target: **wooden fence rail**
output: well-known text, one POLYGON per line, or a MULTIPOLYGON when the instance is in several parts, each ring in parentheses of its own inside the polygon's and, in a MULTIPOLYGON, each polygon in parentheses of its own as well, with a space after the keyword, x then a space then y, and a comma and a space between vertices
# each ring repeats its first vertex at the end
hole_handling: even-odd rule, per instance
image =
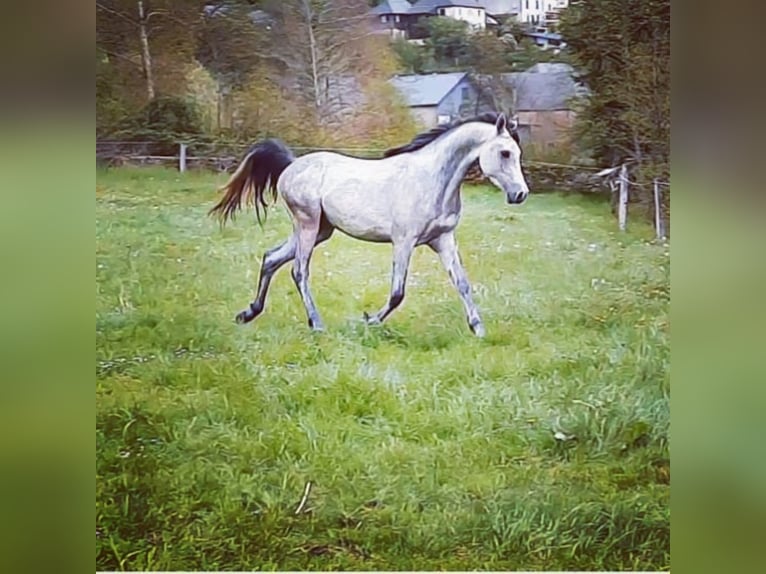
MULTIPOLYGON (((102 141, 96 144, 97 165, 118 166, 132 163, 160 165, 176 165, 180 172, 185 172, 193 165, 228 173, 241 161, 243 153, 251 145, 234 143, 228 144, 186 143, 171 144, 152 142, 102 141), (160 150, 165 153, 150 153, 154 150, 160 150)), ((529 167, 572 170, 582 173, 594 172, 583 177, 590 181, 604 179, 617 196, 618 229, 625 232, 627 226, 630 186, 645 187, 641 184, 629 180, 627 164, 604 169, 591 166, 526 160, 524 165, 529 167)), ((329 151, 370 158, 382 157, 384 150, 373 148, 342 148, 290 146, 297 156, 316 151, 329 151)), ((652 183, 654 222, 657 239, 663 240, 667 237, 662 210, 661 187, 669 187, 670 183, 656 179, 652 183)), ((466 175, 466 181, 478 181, 483 178, 477 166, 473 166, 466 175)))

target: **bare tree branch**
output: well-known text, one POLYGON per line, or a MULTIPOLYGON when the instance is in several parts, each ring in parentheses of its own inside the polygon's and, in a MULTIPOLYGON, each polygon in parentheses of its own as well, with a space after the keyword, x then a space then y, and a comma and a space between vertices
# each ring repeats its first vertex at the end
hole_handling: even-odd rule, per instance
POLYGON ((101 3, 96 2, 96 6, 97 8, 117 16, 135 25, 138 25, 138 21, 120 12, 114 10, 101 3))

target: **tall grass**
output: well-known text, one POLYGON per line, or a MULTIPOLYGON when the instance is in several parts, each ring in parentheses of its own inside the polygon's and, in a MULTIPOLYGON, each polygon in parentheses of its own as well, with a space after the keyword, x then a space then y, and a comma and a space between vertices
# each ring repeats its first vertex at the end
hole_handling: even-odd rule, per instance
POLYGON ((414 254, 406 300, 382 327, 370 328, 362 324, 362 312, 376 310, 389 294, 390 246, 362 243, 339 234, 319 248, 312 261, 312 290, 328 330, 319 336, 308 331, 303 307, 286 269, 274 279, 264 315, 248 326, 235 325, 232 318, 252 297, 262 251, 286 237, 292 225, 281 207, 272 210, 263 230, 249 216, 222 230, 206 215, 222 177, 151 169, 121 169, 97 174, 96 313, 97 485, 96 564, 98 569, 231 570, 624 569, 669 569, 669 260, 666 246, 651 241, 652 229, 637 222, 627 234, 618 234, 607 204, 554 194, 532 196, 524 206, 510 208, 493 188, 465 188, 465 209, 457 239, 489 335, 475 340, 466 325, 460 303, 436 257, 425 249, 414 254), (309 481, 311 489, 302 513, 294 514, 309 481))

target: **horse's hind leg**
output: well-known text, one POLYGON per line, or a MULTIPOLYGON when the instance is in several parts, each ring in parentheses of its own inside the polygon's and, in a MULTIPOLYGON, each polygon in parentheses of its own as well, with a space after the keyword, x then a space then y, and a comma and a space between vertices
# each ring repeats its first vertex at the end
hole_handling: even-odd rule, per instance
MULTIPOLYGON (((295 258, 298 236, 295 232, 290 238, 281 244, 269 250, 264 254, 260 271, 256 297, 248 308, 239 313, 236 318, 237 323, 246 323, 251 321, 263 312, 266 298, 271 280, 276 272, 284 265, 295 258)), ((316 238, 315 245, 328 240, 335 229, 323 218, 316 238)))
POLYGON ((263 312, 267 293, 272 278, 278 269, 294 258, 296 249, 297 239, 294 234, 290 238, 281 244, 269 250, 264 254, 260 271, 256 297, 247 309, 240 312, 236 317, 236 323, 246 323, 251 321, 263 312))
POLYGON ((292 276, 300 294, 306 310, 309 326, 314 330, 319 331, 325 329, 315 305, 309 287, 309 269, 311 256, 318 239, 323 218, 320 207, 315 210, 305 208, 292 208, 297 225, 297 241, 295 258, 292 271, 292 276))

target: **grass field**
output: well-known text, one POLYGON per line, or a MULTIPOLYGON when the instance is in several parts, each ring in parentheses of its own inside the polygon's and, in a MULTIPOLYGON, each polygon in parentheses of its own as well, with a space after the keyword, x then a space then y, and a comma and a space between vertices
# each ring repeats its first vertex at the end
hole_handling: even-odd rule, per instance
POLYGON ((97 422, 96 567, 101 570, 468 570, 669 569, 669 247, 652 242, 652 229, 631 220, 629 233, 620 234, 606 204, 585 198, 548 194, 532 195, 525 205, 510 207, 493 187, 464 189, 464 215, 458 231, 461 252, 488 334, 482 341, 473 337, 465 323, 461 302, 435 256, 424 248, 414 254, 406 300, 382 327, 364 326, 362 312, 377 310, 389 293, 390 246, 363 243, 338 234, 317 250, 312 263, 312 290, 328 331, 314 335, 307 328, 304 309, 286 268, 275 277, 264 314, 248 326, 235 325, 232 317, 252 299, 261 253, 287 236, 291 225, 282 207, 271 210, 262 230, 249 212, 222 231, 206 214, 224 177, 156 169, 120 169, 96 175, 96 386, 97 422), (294 514, 309 480, 313 484, 303 512, 294 514))

